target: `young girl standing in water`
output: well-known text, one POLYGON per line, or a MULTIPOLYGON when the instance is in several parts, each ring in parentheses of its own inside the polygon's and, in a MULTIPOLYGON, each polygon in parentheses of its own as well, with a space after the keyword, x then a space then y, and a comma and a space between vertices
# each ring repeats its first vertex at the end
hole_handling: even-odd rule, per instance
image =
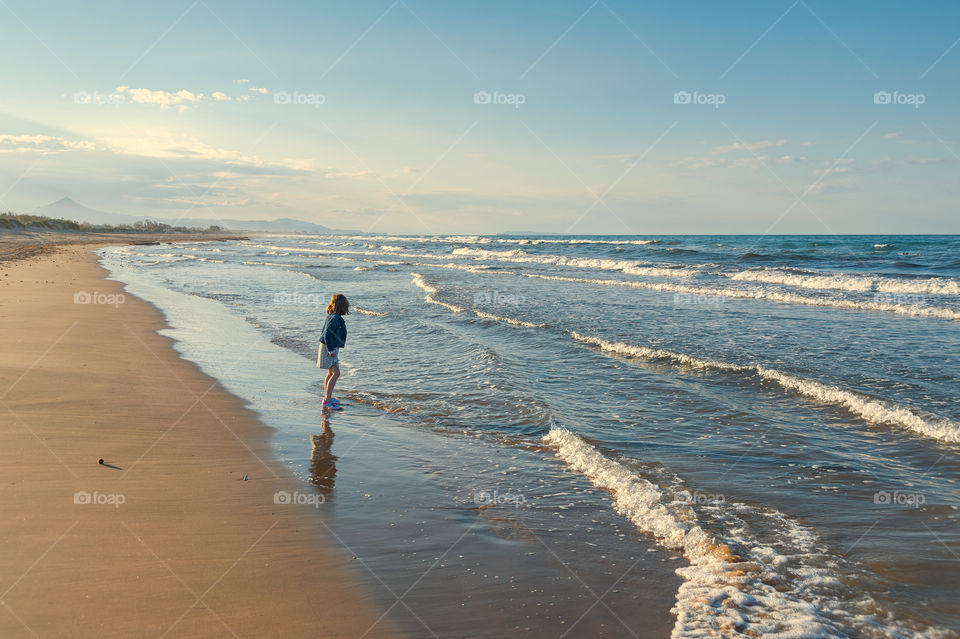
POLYGON ((339 362, 339 349, 345 346, 347 331, 343 315, 349 314, 349 303, 346 297, 341 293, 337 293, 332 296, 326 308, 327 315, 321 333, 317 367, 328 369, 324 384, 324 393, 322 409, 325 413, 331 410, 342 410, 339 401, 333 397, 334 387, 340 375, 339 362))

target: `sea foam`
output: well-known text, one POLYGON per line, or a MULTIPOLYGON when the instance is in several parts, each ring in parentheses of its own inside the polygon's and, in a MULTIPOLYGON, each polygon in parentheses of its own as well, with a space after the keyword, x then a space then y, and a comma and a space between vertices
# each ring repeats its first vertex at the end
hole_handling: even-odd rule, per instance
POLYGON ((757 364, 743 365, 696 357, 681 353, 612 341, 571 332, 574 339, 597 346, 603 351, 621 355, 654 360, 665 360, 695 368, 737 372, 750 374, 775 382, 785 389, 793 391, 820 402, 842 406, 868 423, 903 427, 917 434, 952 444, 960 443, 960 423, 945 418, 923 413, 888 400, 874 398, 809 379, 799 377, 757 364))
POLYGON ((791 273, 778 269, 745 270, 727 276, 734 280, 774 284, 811 289, 840 290, 854 292, 905 293, 914 294, 943 295, 960 295, 960 282, 949 278, 936 277, 921 279, 909 279, 874 276, 853 275, 840 273, 813 273, 803 274, 791 273))
POLYGON ((790 551, 761 544, 748 536, 749 525, 737 519, 737 509, 749 506, 732 504, 725 509, 724 518, 739 535, 731 540, 719 539, 702 528, 696 511, 687 500, 670 499, 657 485, 633 472, 628 466, 608 458, 595 447, 565 428, 555 428, 542 439, 573 471, 583 474, 597 487, 610 493, 614 509, 643 532, 654 537, 663 548, 682 553, 690 565, 676 571, 685 580, 679 589, 673 612, 677 617, 672 638, 749 636, 812 637, 842 637, 847 636, 826 613, 833 606, 823 606, 824 600, 816 591, 816 583, 829 581, 829 566, 803 566, 805 559, 816 556, 812 533, 774 511, 766 516, 777 519, 786 533, 780 541, 791 546, 790 551))

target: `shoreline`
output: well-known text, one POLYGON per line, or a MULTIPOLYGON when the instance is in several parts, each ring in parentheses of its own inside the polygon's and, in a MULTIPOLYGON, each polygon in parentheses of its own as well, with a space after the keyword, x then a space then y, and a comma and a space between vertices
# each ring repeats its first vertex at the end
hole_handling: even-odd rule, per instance
POLYGON ((125 292, 122 283, 108 280, 91 247, 135 241, 198 241, 236 238, 202 236, 148 237, 113 237, 67 243, 42 242, 23 259, 0 261, 0 338, 5 354, 0 383, 0 472, 5 510, 1 559, 7 583, 0 597, 0 633, 4 636, 207 636, 309 633, 343 637, 394 635, 336 543, 312 523, 313 507, 274 503, 276 492, 303 489, 299 482, 272 458, 268 441, 272 431, 240 400, 175 351, 172 340, 157 333, 167 325, 158 308, 125 292), (75 294, 92 290, 102 298, 76 302, 75 294))

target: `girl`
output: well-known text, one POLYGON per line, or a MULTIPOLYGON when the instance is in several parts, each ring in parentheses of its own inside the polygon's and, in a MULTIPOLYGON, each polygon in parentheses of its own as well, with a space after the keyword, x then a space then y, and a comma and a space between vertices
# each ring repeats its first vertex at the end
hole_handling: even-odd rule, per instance
POLYGON ((328 369, 324 384, 324 394, 322 408, 324 413, 334 410, 342 410, 339 401, 332 397, 335 385, 340 375, 338 354, 340 348, 345 346, 347 332, 345 322, 342 316, 349 313, 349 302, 343 294, 337 293, 332 296, 330 301, 326 308, 327 316, 322 329, 317 363, 318 367, 328 369))

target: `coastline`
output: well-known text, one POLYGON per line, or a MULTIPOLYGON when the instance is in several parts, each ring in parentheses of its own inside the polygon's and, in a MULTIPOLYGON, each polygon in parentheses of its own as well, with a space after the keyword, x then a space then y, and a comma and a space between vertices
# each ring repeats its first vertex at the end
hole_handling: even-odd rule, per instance
MULTIPOLYGON (((129 243, 133 238, 109 237, 28 253, 32 259, 0 262, 0 338, 5 354, 0 391, 0 474, 5 512, 0 560, 6 579, 0 598, 0 633, 4 636, 225 636, 315 634, 334 637, 389 636, 392 632, 353 573, 349 560, 312 521, 313 507, 275 504, 274 493, 299 489, 300 483, 270 457, 269 430, 243 402, 174 351, 172 340, 157 333, 167 325, 159 309, 125 292, 121 283, 107 280, 91 249, 95 245, 129 243)), ((135 238, 150 241, 185 241, 179 237, 135 238)))

